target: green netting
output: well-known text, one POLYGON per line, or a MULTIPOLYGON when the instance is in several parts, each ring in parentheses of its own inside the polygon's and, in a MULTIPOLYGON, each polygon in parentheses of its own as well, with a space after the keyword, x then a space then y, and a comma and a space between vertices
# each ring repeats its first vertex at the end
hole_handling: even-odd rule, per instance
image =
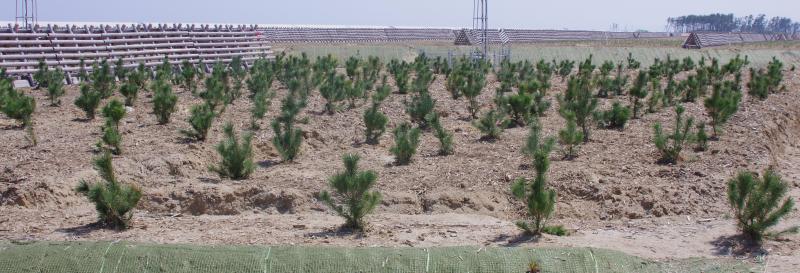
POLYGON ((39 242, 27 244, 0 243, 0 272, 57 272, 61 273, 86 272, 108 273, 115 272, 179 272, 194 273, 215 272, 323 272, 327 273, 380 272, 525 272, 529 261, 536 261, 542 266, 543 272, 706 272, 754 272, 760 270, 755 266, 727 259, 692 259, 667 262, 655 262, 614 251, 590 248, 501 248, 465 247, 411 248, 365 248, 270 246, 204 246, 143 244, 124 242, 39 242))

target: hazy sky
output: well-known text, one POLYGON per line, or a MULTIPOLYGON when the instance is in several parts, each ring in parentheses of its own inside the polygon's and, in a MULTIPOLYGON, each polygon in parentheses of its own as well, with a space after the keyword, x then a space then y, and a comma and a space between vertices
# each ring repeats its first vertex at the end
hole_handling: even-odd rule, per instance
MULTIPOLYGON (((390 26, 423 26, 464 27, 471 26, 473 0, 393 0, 389 1, 367 0, 222 0, 39 0, 39 21, 138 22, 191 22, 214 23, 301 24, 390 26)), ((613 22, 618 24, 621 30, 647 29, 653 31, 663 31, 667 17, 689 14, 703 14, 715 12, 733 13, 738 16, 762 13, 772 16, 786 16, 800 21, 800 0, 578 0, 518 1, 506 0, 492 0, 489 8, 490 28, 576 29, 599 30, 608 30, 613 22)), ((13 0, 2 0, 5 17, 0 20, 13 20, 13 0)))

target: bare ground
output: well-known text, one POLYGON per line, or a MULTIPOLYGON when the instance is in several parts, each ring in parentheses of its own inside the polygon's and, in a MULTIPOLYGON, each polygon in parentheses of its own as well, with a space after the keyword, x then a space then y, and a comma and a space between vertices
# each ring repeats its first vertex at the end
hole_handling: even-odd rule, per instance
MULTIPOLYGON (((313 95, 302 117, 308 117, 302 153, 296 163, 283 164, 270 143, 271 129, 257 131, 254 144, 259 167, 250 179, 239 181, 220 179, 206 168, 219 159, 213 147, 222 137, 222 121, 231 121, 240 129, 249 124, 249 99, 239 99, 217 120, 205 143, 188 142, 178 131, 189 127, 186 121, 190 105, 201 102, 188 92, 179 90, 179 108, 169 125, 157 125, 147 93, 143 93, 134 108, 122 121, 123 154, 114 158, 115 169, 122 181, 139 184, 146 192, 131 230, 120 232, 100 230, 91 225, 96 218, 91 204, 71 190, 80 179, 98 179, 90 161, 96 152, 92 145, 99 139, 102 120, 84 121, 82 112, 71 104, 79 92, 70 86, 61 107, 50 107, 42 91, 31 91, 39 103, 34 119, 40 145, 30 148, 13 120, 0 118, 0 239, 103 240, 118 239, 149 242, 216 244, 304 244, 418 246, 445 245, 548 245, 605 247, 657 260, 690 257, 741 256, 725 197, 725 182, 740 170, 760 171, 769 166, 779 171, 792 187, 792 197, 800 199, 800 76, 796 71, 785 77, 789 92, 773 95, 764 102, 745 97, 741 110, 730 120, 720 141, 711 142, 708 152, 684 151, 684 161, 676 165, 656 164, 657 153, 652 142, 652 124, 661 122, 671 129, 675 113, 669 108, 630 122, 624 131, 593 129, 590 143, 582 146, 577 160, 563 161, 558 151, 552 155, 549 184, 559 192, 555 224, 563 224, 575 234, 565 237, 545 236, 537 240, 520 237, 512 222, 523 215, 521 203, 510 197, 509 188, 513 178, 534 176, 520 150, 528 131, 524 128, 509 128, 497 142, 479 142, 480 133, 469 124, 465 101, 451 100, 440 76, 430 88, 446 128, 454 132, 455 156, 437 156, 438 142, 431 133, 425 133, 418 153, 410 166, 392 166, 390 133, 383 136, 378 146, 363 145, 363 103, 330 116, 321 113, 325 101, 313 95), (353 152, 362 156, 361 167, 379 172, 377 188, 385 197, 375 216, 370 216, 371 230, 362 236, 335 231, 342 222, 315 198, 326 185, 326 178, 341 168, 340 155, 353 152)), ((779 273, 798 268, 800 238, 795 235, 767 243, 762 251, 749 254, 751 258, 767 253, 768 266, 779 273)), ((382 108, 390 118, 389 131, 405 119, 403 102, 409 95, 392 94, 382 108)), ((556 135, 564 121, 556 112, 557 104, 551 96, 554 105, 542 120, 547 135, 556 135)), ((707 120, 701 103, 686 103, 687 114, 699 120, 707 120)), ((485 112, 489 109, 496 85, 493 81, 480 97, 485 112)), ((279 109, 279 99, 274 99, 263 129, 279 109)), ((565 85, 555 78, 551 95, 564 91, 565 85)), ((800 213, 793 211, 787 224, 800 224, 800 213)), ((279 84, 275 84, 280 97, 287 91, 279 84)), ((613 100, 602 100, 603 107, 608 107, 613 100)))

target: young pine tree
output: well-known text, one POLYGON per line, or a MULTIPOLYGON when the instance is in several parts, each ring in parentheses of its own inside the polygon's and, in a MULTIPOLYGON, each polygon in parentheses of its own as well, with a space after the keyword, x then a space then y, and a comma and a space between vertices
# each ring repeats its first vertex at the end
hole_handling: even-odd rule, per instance
POLYGON ((226 123, 223 128, 226 138, 216 145, 216 149, 222 159, 218 166, 210 166, 209 170, 218 173, 220 177, 238 180, 247 179, 255 169, 255 165, 253 161, 253 154, 251 142, 252 140, 252 134, 246 132, 240 139, 234 131, 234 126, 230 123, 226 123))
POLYGON ((739 104, 742 96, 741 92, 734 89, 733 82, 726 81, 721 84, 715 85, 711 96, 705 99, 704 104, 706 111, 711 118, 712 136, 716 140, 721 130, 721 126, 734 114, 738 111, 739 104))
POLYGON ((333 194, 326 191, 320 192, 320 199, 324 202, 340 216, 346 219, 345 227, 357 230, 363 230, 366 225, 364 217, 373 211, 380 202, 381 198, 381 194, 377 191, 369 192, 377 180, 377 174, 373 171, 362 171, 358 170, 358 166, 359 156, 353 154, 343 155, 343 160, 345 168, 345 172, 340 172, 329 178, 329 184, 333 191, 333 194))
POLYGON ((303 138, 302 135, 302 130, 295 127, 295 119, 300 110, 305 107, 305 102, 301 99, 295 97, 299 95, 291 94, 283 100, 280 116, 272 122, 272 126, 275 136, 272 141, 273 144, 278 151, 284 161, 289 162, 293 162, 300 150, 303 138))
POLYGON ((466 76, 462 79, 465 80, 464 87, 461 91, 464 96, 469 102, 468 107, 472 120, 478 118, 478 114, 480 107, 477 98, 480 94, 482 90, 485 85, 485 75, 481 70, 476 69, 465 72, 466 76))
POLYGON ((51 102, 51 106, 57 106, 61 104, 60 97, 64 95, 64 73, 59 67, 57 70, 51 71, 47 74, 48 79, 47 90, 49 99, 51 102))
POLYGON ((430 114, 434 112, 436 101, 433 99, 428 91, 423 91, 418 93, 414 96, 410 102, 406 102, 406 112, 410 117, 413 122, 418 124, 420 128, 428 128, 427 120, 430 114))
POLYGON ((319 90, 322 97, 326 100, 325 107, 325 112, 330 115, 333 115, 336 111, 337 107, 337 103, 345 99, 345 92, 347 85, 352 83, 345 79, 345 76, 341 75, 337 75, 335 72, 329 74, 327 78, 322 84, 319 90))
POLYGON ((418 128, 414 128, 408 123, 402 123, 394 130, 395 144, 389 151, 395 156, 395 165, 408 165, 411 161, 412 156, 414 155, 419 144, 419 139, 422 131, 418 128))
POLYGON ((612 105, 611 109, 604 111, 598 111, 594 113, 594 118, 597 122, 600 127, 610 129, 614 129, 623 130, 626 124, 630 117, 631 112, 629 108, 621 105, 620 101, 615 101, 612 105))
POLYGON ((113 125, 113 126, 118 128, 121 120, 125 117, 126 111, 123 103, 116 99, 111 99, 103 108, 101 112, 104 118, 106 118, 107 124, 113 125))
POLYGON ((581 76, 571 78, 568 83, 568 88, 564 96, 558 96, 560 108, 559 111, 562 116, 567 112, 572 112, 575 116, 575 121, 582 131, 584 144, 589 141, 590 127, 590 120, 598 104, 598 100, 593 95, 591 89, 591 79, 584 74, 581 76))
POLYGON ((209 104, 204 102, 204 103, 192 106, 191 111, 190 109, 191 115, 188 120, 188 123, 192 126, 191 130, 181 130, 180 132, 189 138, 193 139, 197 141, 204 141, 206 137, 216 115, 209 104))
POLYGON ((95 118, 96 112, 102 98, 102 94, 92 88, 87 84, 80 84, 80 96, 75 100, 74 104, 86 113, 87 119, 92 120, 95 118))
POLYGON ((695 150, 696 151, 706 151, 708 148, 708 142, 709 138, 707 134, 706 135, 705 123, 701 122, 696 127, 697 131, 695 135, 694 142, 696 143, 695 150))
POLYGON ((385 76, 384 78, 384 82, 381 87, 378 87, 376 91, 372 96, 372 106, 365 111, 363 115, 363 119, 366 127, 365 134, 365 142, 374 145, 379 143, 379 137, 385 133, 388 117, 379 110, 380 106, 383 101, 389 95, 390 87, 385 84, 385 76))
POLYGON ((120 87, 120 92, 125 98, 125 105, 128 106, 133 106, 135 103, 138 97, 139 87, 136 83, 129 79, 127 82, 123 83, 120 87))
POLYGON ((92 71, 90 77, 93 89, 97 91, 102 94, 102 98, 106 98, 110 97, 113 93, 115 87, 114 80, 114 76, 111 71, 111 69, 107 61, 108 60, 103 59, 100 64, 94 63, 92 71))
POLYGON ((765 236, 774 237, 789 233, 797 233, 800 227, 794 226, 779 232, 769 232, 770 228, 778 224, 780 220, 788 215, 794 207, 794 201, 790 198, 785 199, 788 188, 778 175, 770 170, 766 170, 761 179, 748 172, 740 172, 737 177, 729 181, 727 195, 740 231, 753 240, 759 243, 765 236))
POLYGON ((563 150, 565 159, 569 160, 573 159, 577 157, 577 147, 582 143, 583 137, 583 132, 578 131, 574 113, 570 112, 565 112, 564 117, 566 120, 566 127, 559 131, 559 142, 564 148, 563 150))
POLYGON ((552 138, 542 139, 540 125, 536 122, 532 122, 530 132, 523 150, 524 153, 532 158, 534 168, 536 172, 536 177, 532 182, 522 178, 517 179, 512 185, 511 190, 513 195, 517 198, 524 201, 530 220, 517 221, 516 225, 526 233, 534 235, 540 234, 546 226, 547 221, 555 210, 555 204, 557 196, 556 192, 547 186, 547 179, 546 175, 549 168, 549 155, 556 141, 552 138))
POLYGON ((640 111, 643 106, 643 104, 641 100, 648 96, 648 91, 647 87, 648 83, 648 75, 647 71, 640 71, 633 85, 629 91, 629 94, 631 99, 631 103, 633 110, 633 119, 638 119, 640 111))
POLYGON ((251 110, 251 129, 256 130, 260 129, 260 122, 266 114, 268 110, 271 100, 273 93, 266 91, 259 91, 253 98, 253 107, 251 110))
POLYGON ((685 122, 683 119, 684 108, 679 105, 675 107, 676 114, 675 123, 672 134, 666 136, 662 131, 662 127, 660 123, 656 123, 654 126, 654 142, 661 155, 660 162, 667 163, 676 163, 680 158, 680 154, 684 146, 690 142, 692 137, 690 133, 693 122, 693 118, 688 118, 685 122))
POLYGON ((134 185, 129 185, 118 182, 114 173, 111 154, 107 152, 94 159, 94 167, 100 174, 103 181, 98 183, 90 183, 82 179, 75 190, 88 198, 95 206, 101 224, 108 227, 118 229, 124 229, 129 227, 133 212, 139 201, 142 195, 141 189, 134 185))
POLYGON ((447 131, 442 125, 440 120, 439 115, 434 113, 429 120, 429 122, 434 130, 435 137, 439 140, 440 144, 439 155, 450 155, 454 153, 453 140, 453 134, 447 131))
POLYGON ((118 127, 114 125, 112 121, 107 120, 105 125, 102 128, 103 133, 100 140, 96 145, 99 149, 108 151, 115 155, 120 155, 122 152, 121 144, 122 140, 122 136, 120 132, 118 127))
POLYGON ((163 80, 157 80, 153 85, 154 89, 153 104, 153 111, 157 117, 158 123, 163 125, 169 123, 171 115, 176 111, 177 97, 172 90, 171 86, 163 80))
POLYGON ((21 122, 27 132, 27 139, 32 146, 36 146, 38 141, 34 131, 34 126, 32 117, 36 107, 36 103, 34 98, 26 95, 13 89, 7 89, 2 97, 0 97, 0 111, 10 118, 21 122))
POLYGON ((477 120, 472 122, 473 126, 479 130, 482 134, 481 139, 487 141, 491 141, 499 138, 503 131, 508 125, 509 121, 505 117, 504 115, 500 113, 493 109, 486 113, 484 116, 477 120))

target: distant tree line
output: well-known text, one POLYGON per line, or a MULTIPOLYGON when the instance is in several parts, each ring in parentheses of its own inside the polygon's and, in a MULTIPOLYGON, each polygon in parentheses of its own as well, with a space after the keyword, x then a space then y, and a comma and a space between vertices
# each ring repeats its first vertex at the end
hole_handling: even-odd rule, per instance
POLYGON ((762 14, 758 15, 750 15, 742 17, 736 17, 732 14, 724 14, 716 13, 707 15, 689 15, 677 17, 671 17, 667 19, 668 23, 667 27, 669 31, 678 32, 735 32, 758 33, 780 33, 791 34, 800 33, 800 22, 795 22, 790 18, 776 16, 768 19, 766 15, 762 14))

